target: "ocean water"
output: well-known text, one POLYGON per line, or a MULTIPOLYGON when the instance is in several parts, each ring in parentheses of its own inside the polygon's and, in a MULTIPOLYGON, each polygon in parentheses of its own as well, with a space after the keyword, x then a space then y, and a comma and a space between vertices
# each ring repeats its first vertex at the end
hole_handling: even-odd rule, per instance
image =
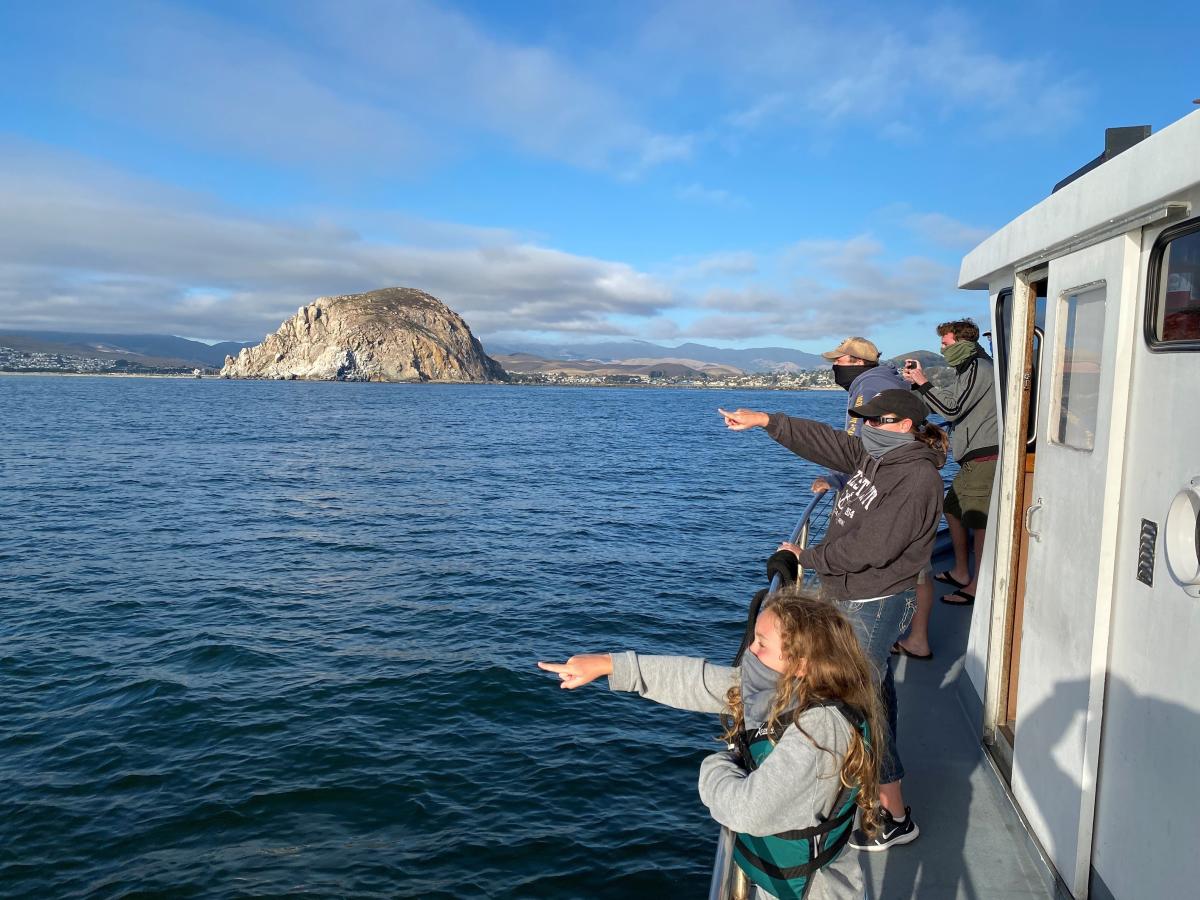
POLYGON ((579 652, 626 649, 728 658, 737 648, 749 596, 763 584, 763 561, 795 523, 815 469, 757 432, 728 433, 716 406, 776 409, 841 424, 845 394, 244 382, 150 379, 3 377, 0 381, 0 515, 0 897, 672 897, 704 894, 717 831, 695 793, 697 765, 718 746, 716 718, 670 710, 596 685, 568 693, 534 663, 579 652))

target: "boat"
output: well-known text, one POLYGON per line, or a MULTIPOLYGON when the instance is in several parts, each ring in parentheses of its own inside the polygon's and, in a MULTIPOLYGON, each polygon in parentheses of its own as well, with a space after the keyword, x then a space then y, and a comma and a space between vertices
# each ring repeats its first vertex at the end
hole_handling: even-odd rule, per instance
POLYGON ((1147 127, 1108 130, 1104 154, 1058 184, 1051 195, 982 242, 961 263, 959 287, 989 292, 1002 412, 1003 440, 982 572, 958 691, 1013 800, 1066 895, 1073 898, 1194 897, 1200 878, 1200 858, 1190 847, 1199 834, 1200 780, 1185 743, 1200 736, 1200 666, 1191 650, 1200 629, 1200 354, 1200 110, 1153 135, 1147 127))
MULTIPOLYGON (((1025 840, 1044 869, 1047 896, 1082 899, 1195 897, 1200 879, 1200 781, 1193 755, 1200 733, 1200 535, 1200 110, 1151 135, 1149 127, 1108 129, 1104 153, 1061 181, 1047 197, 983 241, 962 259, 958 287, 988 293, 1002 440, 976 599, 952 684, 966 732, 988 764, 997 794, 1011 806, 990 813, 1013 821, 1000 830, 1009 844, 988 849, 1002 860, 1025 840)), ((739 890, 718 849, 711 898, 736 897, 739 890)), ((882 854, 881 866, 898 865, 919 842, 882 854)), ((945 896, 983 896, 977 884, 968 887, 945 896)))

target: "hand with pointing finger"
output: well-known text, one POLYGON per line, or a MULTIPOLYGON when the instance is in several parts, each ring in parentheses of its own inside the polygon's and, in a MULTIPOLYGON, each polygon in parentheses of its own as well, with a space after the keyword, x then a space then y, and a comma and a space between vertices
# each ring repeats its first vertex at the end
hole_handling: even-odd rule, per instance
POLYGON ((612 661, 611 654, 585 654, 573 656, 564 663, 560 664, 539 661, 537 665, 541 669, 558 674, 561 681, 560 688, 573 690, 589 683, 600 677, 612 675, 612 661))
POLYGON ((718 407, 718 411, 723 417, 726 425, 730 430, 742 431, 757 427, 766 427, 769 422, 769 417, 767 413, 744 409, 740 409, 730 412, 718 407))

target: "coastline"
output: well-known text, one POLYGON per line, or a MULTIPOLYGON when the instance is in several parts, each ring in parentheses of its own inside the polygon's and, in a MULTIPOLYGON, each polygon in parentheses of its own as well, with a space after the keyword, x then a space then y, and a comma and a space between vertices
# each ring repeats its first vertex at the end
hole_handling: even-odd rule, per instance
MULTIPOLYGON (((345 382, 366 384, 449 385, 491 385, 515 388, 535 388, 609 389, 618 388, 723 390, 727 391, 745 390, 801 392, 841 391, 837 386, 722 385, 629 383, 625 384, 579 384, 443 381, 428 381, 382 382, 345 382)), ((10 371, 0 371, 0 376, 22 376, 74 378, 93 377, 124 379, 167 379, 245 381, 287 381, 282 379, 223 378, 219 375, 205 375, 199 378, 192 374, 156 373, 10 371)), ((310 383, 337 383, 336 381, 320 379, 310 383)), ((299 383, 307 380, 295 379, 299 383)))
MULTIPOLYGON (((183 379, 200 380, 194 374, 172 373, 133 373, 111 372, 75 372, 35 371, 18 371, 0 370, 0 376, 72 377, 144 378, 183 379)), ((203 375, 202 379, 219 379, 219 375, 203 375)))

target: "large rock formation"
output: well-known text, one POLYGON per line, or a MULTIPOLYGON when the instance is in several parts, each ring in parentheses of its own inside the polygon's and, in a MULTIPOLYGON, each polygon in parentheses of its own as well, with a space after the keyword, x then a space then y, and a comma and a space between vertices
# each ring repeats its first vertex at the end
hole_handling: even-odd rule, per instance
POLYGON ((236 358, 227 355, 221 376, 231 378, 379 381, 458 381, 477 382, 506 379, 504 369, 485 353, 461 316, 432 296, 413 288, 389 288, 365 293, 319 298, 299 311, 259 345, 241 350, 236 358))

